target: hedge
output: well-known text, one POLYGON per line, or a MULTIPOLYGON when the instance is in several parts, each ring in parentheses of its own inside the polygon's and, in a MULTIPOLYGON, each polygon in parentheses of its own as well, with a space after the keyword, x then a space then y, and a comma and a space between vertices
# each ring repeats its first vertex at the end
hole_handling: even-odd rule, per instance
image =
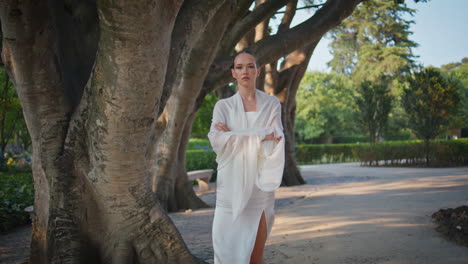
POLYGON ((211 146, 208 139, 191 138, 189 141, 187 148, 189 150, 211 150, 211 146))
POLYGON ((329 163, 333 163, 348 162, 357 161, 353 155, 353 149, 357 144, 304 144, 302 145, 297 145, 295 149, 296 151, 296 161, 300 164, 312 164, 329 163))
MULTIPOLYGON (((374 144, 362 144, 354 148, 353 154, 357 160, 361 161, 362 165, 376 165, 419 166, 426 166, 426 147, 423 141, 418 140, 412 141, 401 141, 385 142, 374 144)), ((459 139, 457 140, 438 140, 430 141, 428 149, 429 166, 434 167, 463 166, 468 164, 468 139, 459 139)))
MULTIPOLYGON (((216 154, 210 150, 187 150, 186 155, 186 170, 189 171, 209 169, 213 169, 213 174, 210 181, 212 182, 216 180, 217 172, 216 154)), ((196 181, 193 181, 193 184, 196 184, 196 181)))
MULTIPOLYGON (((316 164, 327 163, 356 162, 360 161, 364 165, 426 166, 424 141, 418 140, 413 140, 411 141, 394 141, 382 142, 374 144, 367 143, 353 144, 307 144, 297 145, 295 149, 295 154, 298 164, 316 164)), ((468 139, 460 139, 456 140, 434 140, 430 142, 429 149, 429 166, 459 166, 468 165, 468 139)), ((192 144, 200 150, 187 150, 187 170, 194 170, 212 168, 216 170, 215 154, 209 148, 209 144, 208 140, 199 140, 192 144), (194 151, 192 155, 188 153, 194 151)))

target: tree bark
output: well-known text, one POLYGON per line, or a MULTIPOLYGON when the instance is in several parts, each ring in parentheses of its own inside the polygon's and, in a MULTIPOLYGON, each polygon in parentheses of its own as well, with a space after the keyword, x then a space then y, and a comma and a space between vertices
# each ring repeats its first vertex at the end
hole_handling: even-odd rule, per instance
MULTIPOLYGON (((185 51, 187 58, 179 63, 180 71, 180 76, 175 78, 172 86, 172 92, 163 114, 157 122, 165 129, 158 139, 156 147, 158 154, 156 158, 156 170, 153 179, 153 190, 164 208, 170 211, 176 211, 182 209, 187 209, 186 205, 190 204, 192 209, 208 206, 196 196, 191 188, 186 188, 189 183, 185 171, 180 170, 185 167, 185 153, 190 134, 191 127, 195 116, 194 106, 201 89, 203 81, 217 51, 217 48, 229 21, 225 19, 232 11, 234 7, 232 2, 226 2, 212 15, 201 35, 197 35, 198 39, 193 45, 190 52, 185 51), (187 201, 189 196, 192 202, 187 201)), ((186 14, 192 16, 191 12, 186 14)))
POLYGON ((280 74, 280 79, 281 87, 286 87, 278 94, 285 94, 283 103, 282 116, 285 134, 285 139, 286 157, 285 168, 283 176, 283 185, 290 186, 306 183, 297 167, 295 156, 295 140, 294 127, 296 104, 296 94, 302 79, 306 71, 312 54, 318 42, 318 41, 305 47, 304 49, 298 50, 288 55, 284 62, 285 69, 280 74))
MULTIPOLYGON (((289 186, 304 184, 305 182, 296 164, 295 151, 294 126, 296 101, 295 96, 301 80, 305 72, 314 48, 315 44, 311 45, 304 50, 297 50, 289 54, 282 63, 280 71, 277 70, 277 62, 275 62, 265 65, 265 77, 264 90, 268 93, 277 97, 282 104, 282 121, 284 129, 285 143, 285 165, 283 174, 282 185, 289 186)), ((291 23, 295 13, 297 1, 292 1, 287 4, 286 10, 278 29, 278 32, 283 32, 289 29, 291 23)), ((266 34, 258 40, 265 38, 266 34)))
POLYGON ((35 208, 30 263, 193 263, 198 262, 189 252, 180 235, 157 201, 150 187, 148 176, 152 174, 152 143, 155 139, 155 115, 162 92, 166 68, 159 65, 167 65, 172 29, 180 3, 172 1, 158 3, 151 6, 133 1, 99 2, 99 36, 94 66, 76 60, 77 66, 83 66, 81 73, 62 65, 75 59, 63 49, 68 45, 61 41, 61 30, 54 19, 55 6, 46 2, 19 3, 12 1, 2 3, 0 15, 3 35, 3 60, 18 91, 33 144, 33 173, 35 185, 35 208), (85 89, 73 84, 82 82, 84 74, 89 80, 85 89), (166 25, 157 29, 142 25, 166 25))

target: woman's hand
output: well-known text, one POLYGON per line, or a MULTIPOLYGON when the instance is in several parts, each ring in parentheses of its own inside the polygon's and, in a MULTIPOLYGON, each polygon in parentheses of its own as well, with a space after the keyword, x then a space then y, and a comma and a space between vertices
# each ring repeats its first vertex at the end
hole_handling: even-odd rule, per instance
POLYGON ((272 140, 276 142, 276 143, 280 141, 282 137, 281 136, 277 137, 275 137, 273 132, 271 133, 266 135, 264 139, 262 140, 264 141, 268 140, 272 140))
POLYGON ((223 122, 219 122, 215 124, 215 128, 219 131, 228 132, 230 131, 226 124, 222 123, 223 122))

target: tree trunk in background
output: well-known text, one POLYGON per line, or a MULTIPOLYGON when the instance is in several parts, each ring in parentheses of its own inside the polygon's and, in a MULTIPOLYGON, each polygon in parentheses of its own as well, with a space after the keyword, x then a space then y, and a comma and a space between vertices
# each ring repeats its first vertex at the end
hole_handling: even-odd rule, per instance
POLYGON ((286 159, 285 168, 283 176, 283 184, 289 186, 301 184, 305 183, 297 167, 295 156, 295 142, 294 127, 296 104, 296 94, 302 79, 306 71, 312 54, 318 42, 318 41, 309 45, 302 50, 298 50, 288 55, 283 66, 288 68, 280 73, 280 79, 281 87, 286 87, 279 94, 285 93, 284 97, 282 113, 286 144, 286 159))
MULTIPOLYGON (((190 52, 186 50, 172 51, 170 57, 177 58, 182 54, 186 56, 185 60, 178 63, 174 69, 176 73, 172 79, 166 80, 166 84, 173 90, 162 115, 158 121, 158 127, 164 128, 155 145, 158 155, 154 157, 156 169, 152 187, 163 207, 169 211, 175 211, 188 208, 194 209, 208 206, 196 196, 192 188, 187 188, 190 183, 186 177, 185 166, 185 153, 195 115, 194 107, 208 69, 214 58, 222 36, 229 21, 225 19, 233 10, 234 6, 230 3, 219 5, 219 2, 214 0, 218 6, 217 12, 206 21, 207 25, 203 31, 195 31, 197 27, 193 27, 193 33, 189 34, 189 39, 193 39, 194 44, 190 52)), ((187 22, 177 20, 175 31, 187 34, 186 30, 187 22)), ((190 18, 195 10, 187 8, 181 11, 181 20, 190 18)), ((173 39, 172 45, 177 47, 179 42, 186 42, 186 37, 179 39, 173 39)), ((202 13, 206 11, 199 6, 195 6, 202 13)), ((197 2, 191 2, 194 6, 197 2)))
MULTIPOLYGON (((295 110, 296 104, 295 98, 298 87, 307 67, 312 51, 309 55, 297 50, 288 55, 282 63, 280 71, 277 70, 277 62, 265 65, 265 75, 264 90, 268 93, 277 97, 280 101, 282 105, 282 121, 284 129, 285 143, 285 165, 283 174, 282 185, 289 186, 304 184, 305 182, 296 164, 295 150, 294 127, 295 110)), ((287 4, 286 10, 278 29, 279 33, 285 31, 289 28, 295 13, 297 1, 292 1, 287 4)), ((262 34, 261 38, 266 37, 262 34)))

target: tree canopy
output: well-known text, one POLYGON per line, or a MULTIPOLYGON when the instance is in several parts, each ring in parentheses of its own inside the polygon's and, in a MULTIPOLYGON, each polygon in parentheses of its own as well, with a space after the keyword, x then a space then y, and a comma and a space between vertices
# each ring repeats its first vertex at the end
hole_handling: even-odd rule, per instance
POLYGON ((296 122, 295 129, 300 142, 306 142, 318 137, 324 138, 329 138, 333 141, 334 138, 358 133, 358 127, 352 115, 356 110, 353 98, 355 94, 352 84, 346 76, 340 74, 315 72, 307 72, 303 79, 297 95, 296 122))
POLYGON ((355 101, 358 108, 356 115, 358 122, 365 133, 369 134, 370 142, 375 143, 378 139, 383 138, 387 126, 389 114, 392 108, 393 98, 390 94, 389 83, 390 85, 388 78, 382 75, 381 78, 372 82, 367 80, 360 83, 358 91, 358 96, 355 97, 355 101))
POLYGON ((328 64, 333 71, 347 75, 352 76, 360 81, 364 79, 377 79, 381 74, 393 76, 398 75, 404 72, 408 72, 414 63, 414 56, 411 49, 418 45, 410 39, 411 32, 409 28, 413 21, 404 19, 406 15, 413 15, 415 10, 407 7, 404 1, 374 0, 376 1, 366 1, 357 7, 354 13, 329 33, 332 41, 330 45, 331 51, 333 57, 328 64))
POLYGON ((430 67, 421 70, 408 78, 408 87, 404 90, 403 101, 403 105, 409 118, 409 123, 414 132, 419 138, 427 141, 434 138, 447 130, 451 120, 459 109, 460 96, 456 80, 444 77, 439 70, 430 67))

